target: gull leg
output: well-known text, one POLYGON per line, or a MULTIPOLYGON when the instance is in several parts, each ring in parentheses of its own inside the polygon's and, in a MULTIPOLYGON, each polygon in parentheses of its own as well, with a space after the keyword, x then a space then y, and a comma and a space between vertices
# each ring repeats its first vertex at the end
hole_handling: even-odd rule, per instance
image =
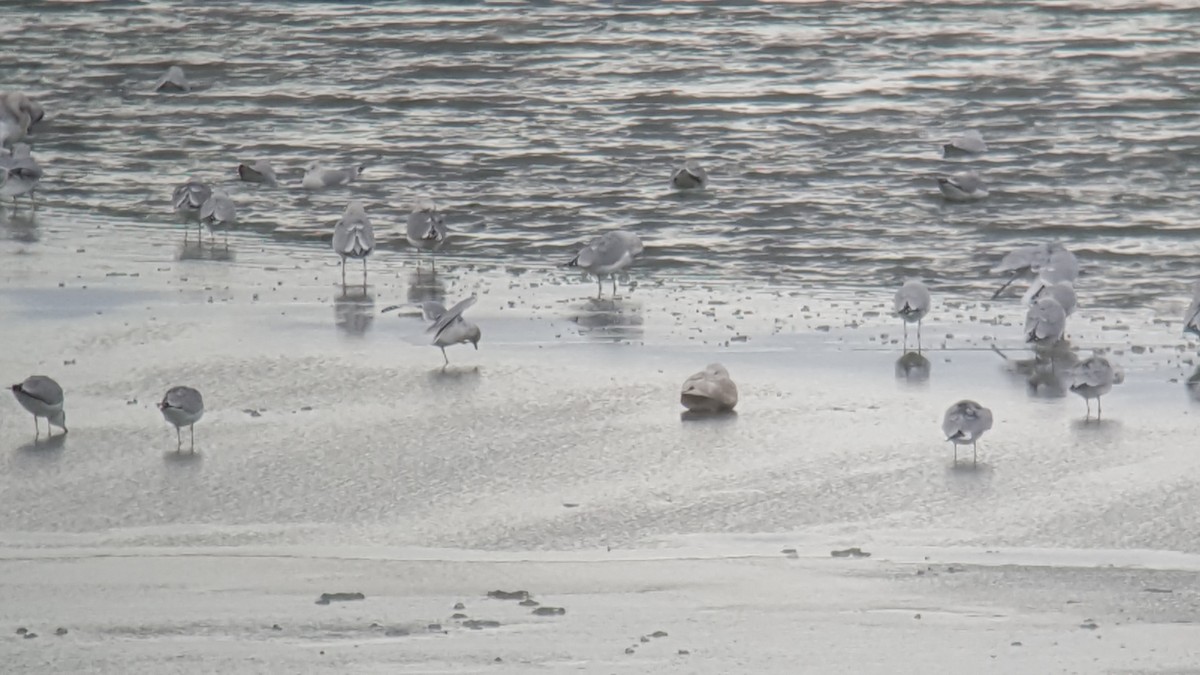
POLYGON ((903 343, 902 350, 907 352, 907 321, 902 319, 903 335, 903 343))
POLYGON ((598 299, 602 297, 603 286, 602 285, 602 278, 597 274, 598 286, 598 299))
POLYGON ((1086 419, 1090 419, 1090 400, 1086 398, 1085 399, 1085 403, 1087 407, 1087 414, 1085 418, 1086 419))
POLYGON ((957 465, 957 445, 959 444, 952 442, 952 446, 954 451, 954 465, 957 465))
POLYGON ((346 281, 345 274, 345 258, 343 255, 341 262, 342 280, 343 292, 345 292, 346 281))
POLYGON ((180 427, 177 426, 177 451, 178 453, 181 449, 182 444, 180 427))
POLYGON ((614 298, 617 293, 617 278, 614 273, 612 276, 612 289, 613 287, 612 294, 614 298))
POLYGON ((194 424, 189 426, 190 434, 190 448, 193 455, 195 451, 194 444, 194 424))
POLYGON ((917 348, 919 354, 922 348, 921 341, 921 321, 919 318, 917 328, 917 348))
POLYGON ((38 423, 38 419, 36 415, 34 415, 35 425, 35 441, 39 436, 40 438, 40 427, 38 423))
POLYGON ((1100 420, 1102 413, 1102 397, 1097 397, 1098 410, 1097 415, 1097 420, 1100 420))
POLYGON ((973 442, 973 466, 977 466, 977 443, 973 442))
POLYGON ((440 347, 444 358, 444 366, 446 366, 449 364, 448 357, 446 354, 445 349, 444 347, 440 347))
POLYGON ((367 264, 365 256, 363 259, 363 287, 365 292, 367 285, 367 264))

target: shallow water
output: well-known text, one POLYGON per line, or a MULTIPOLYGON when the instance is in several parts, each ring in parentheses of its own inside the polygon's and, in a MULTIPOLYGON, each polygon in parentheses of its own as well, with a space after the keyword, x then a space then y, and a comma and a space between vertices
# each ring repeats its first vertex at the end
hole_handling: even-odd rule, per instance
MULTIPOLYGON (((49 219, 67 228, 170 227, 169 190, 189 175, 232 184, 244 228, 285 243, 323 239, 350 196, 364 197, 387 245, 404 246, 400 223, 412 198, 430 194, 440 202, 456 235, 449 251, 465 259, 541 267, 561 260, 595 230, 635 227, 648 244, 642 267, 685 278, 889 286, 907 274, 921 274, 943 291, 981 295, 991 283, 985 272, 1010 245, 1060 238, 1083 258, 1080 297, 1097 306, 1141 306, 1186 295, 1200 198, 1195 188, 1200 121, 1192 110, 1200 69, 1190 51, 1200 39, 1200 10, 1190 3, 880 3, 708 4, 614 8, 605 2, 548 9, 501 3, 479 7, 301 3, 207 4, 62 2, 7 10, 0 39, 22 47, 3 56, 4 88, 27 90, 50 112, 33 145, 47 172, 41 192, 49 219), (300 167, 317 158, 335 165, 367 164, 363 180, 350 189, 309 196, 299 189, 300 167), (979 204, 945 204, 929 173, 976 167, 991 184, 992 196, 979 204), (712 188, 700 195, 678 195, 665 188, 672 169, 690 156, 712 173, 712 188), (236 184, 236 162, 267 157, 284 171, 285 188, 270 190, 236 184), (966 127, 981 129, 992 150, 977 159, 941 160, 939 143, 966 127), (184 96, 152 93, 158 75, 173 62, 184 66, 197 90, 184 96)), ((14 239, 30 232, 7 226, 14 239)))

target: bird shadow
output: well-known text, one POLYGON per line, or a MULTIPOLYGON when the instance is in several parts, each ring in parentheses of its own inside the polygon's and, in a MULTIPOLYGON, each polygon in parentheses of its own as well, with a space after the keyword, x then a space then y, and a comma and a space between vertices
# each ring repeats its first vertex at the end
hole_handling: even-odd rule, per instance
POLYGON ((185 466, 192 466, 201 464, 203 455, 198 451, 194 451, 187 447, 181 450, 168 450, 163 453, 163 459, 168 465, 185 466))
POLYGON ((335 326, 347 334, 353 336, 362 336, 372 327, 375 317, 375 306, 374 297, 369 294, 366 289, 359 287, 349 287, 334 299, 335 326))
POLYGON ((1118 431, 1122 425, 1118 420, 1092 415, 1089 417, 1079 418, 1073 421, 1071 425, 1074 431, 1087 434, 1108 434, 1118 431))
POLYGON ((643 307, 641 302, 610 298, 589 298, 578 305, 572 306, 568 319, 578 326, 580 335, 606 341, 614 341, 640 339, 644 333, 643 307))
POLYGON ((429 378, 433 381, 440 384, 448 384, 452 383, 461 384, 475 384, 480 380, 482 372, 480 366, 463 366, 448 365, 429 371, 429 378))
POLYGON ((219 243, 208 243, 201 239, 186 239, 181 244, 176 256, 179 261, 203 260, 219 262, 234 262, 236 258, 234 251, 219 243))
POLYGON ((64 433, 60 433, 46 437, 36 438, 17 447, 17 452, 35 456, 51 458, 56 458, 61 455, 68 434, 64 433))
POLYGON ((408 282, 407 298, 409 303, 418 305, 427 301, 444 302, 446 295, 446 286, 434 269, 429 269, 418 269, 409 275, 408 282))
POLYGON ((734 410, 728 410, 711 412, 687 410, 680 413, 680 418, 681 422, 690 423, 705 423, 719 425, 729 424, 737 421, 738 413, 734 410))
POLYGON ((896 379, 905 381, 910 384, 922 384, 929 380, 931 372, 931 361, 921 353, 914 351, 909 351, 901 356, 895 363, 894 371, 896 379))

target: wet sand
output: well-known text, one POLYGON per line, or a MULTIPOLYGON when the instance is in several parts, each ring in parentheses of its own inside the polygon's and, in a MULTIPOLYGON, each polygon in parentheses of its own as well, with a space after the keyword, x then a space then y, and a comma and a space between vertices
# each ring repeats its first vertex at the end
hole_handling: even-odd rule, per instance
POLYGON ((437 280, 414 272, 411 254, 384 250, 372 259, 369 293, 342 297, 335 257, 323 248, 275 247, 235 233, 230 252, 183 248, 171 231, 108 228, 86 237, 43 223, 32 241, 4 241, 0 317, 5 327, 0 367, 14 382, 34 372, 55 376, 65 388, 70 435, 34 442, 30 419, 10 397, 1 405, 0 625, 19 672, 267 672, 647 672, 1186 672, 1200 661, 1196 627, 1200 533, 1194 526, 1200 458, 1193 450, 1196 404, 1185 387, 1194 355, 1160 320, 1175 311, 1080 312, 1070 330, 1076 345, 1113 348, 1129 375, 1105 401, 1104 421, 1084 421, 1084 402, 1043 378, 1036 389, 991 347, 1020 360, 1020 302, 939 298, 924 331, 927 362, 901 356, 899 325, 884 313, 890 294, 762 285, 748 290, 705 280, 635 273, 619 300, 591 300, 595 285, 551 266, 511 268, 443 258, 437 280), (444 370, 415 313, 380 314, 385 306, 437 296, 452 301, 473 293, 481 299, 470 315, 484 330, 479 352, 455 346, 444 370), (719 359, 742 390, 737 416, 681 421, 677 387, 690 373, 719 359), (938 428, 945 407, 967 396, 993 408, 998 423, 980 444, 980 465, 954 464, 938 428), (175 452, 175 435, 153 404, 176 383, 199 387, 209 410, 196 429, 196 454, 175 452), (527 607, 483 597, 496 589, 523 589, 566 615, 535 618, 527 607), (500 627, 472 630, 450 617, 461 601, 468 619, 499 620, 500 627), (362 591, 364 601, 316 605, 321 592, 362 591), (863 559, 830 558, 829 551, 857 546, 873 554, 863 559), (19 625, 38 632, 36 640, 14 635, 19 625))

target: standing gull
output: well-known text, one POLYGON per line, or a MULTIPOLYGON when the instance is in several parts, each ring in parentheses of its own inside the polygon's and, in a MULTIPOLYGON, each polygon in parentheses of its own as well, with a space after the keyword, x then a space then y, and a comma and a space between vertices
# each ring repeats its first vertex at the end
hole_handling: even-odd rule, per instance
POLYGON ((988 196, 988 191, 979 175, 974 171, 968 171, 954 174, 936 176, 939 188, 945 199, 952 202, 967 202, 979 200, 988 196))
POLYGON ((1064 337, 1066 314, 1064 308, 1052 297, 1040 297, 1028 308, 1024 330, 1026 342, 1038 346, 1051 347, 1064 337))
POLYGON ((44 117, 44 111, 42 107, 33 101, 23 92, 15 91, 0 92, 0 147, 6 147, 23 140, 32 129, 34 125, 44 117))
POLYGON ((1184 324, 1184 335, 1190 333, 1200 337, 1200 281, 1193 282, 1193 297, 1191 302, 1185 312, 1183 320, 1184 324))
POLYGON ((917 332, 918 352, 921 347, 920 336, 921 321, 930 309, 931 301, 930 292, 923 282, 916 280, 909 280, 904 283, 894 296, 893 302, 895 314, 901 318, 904 329, 904 348, 907 348, 907 324, 912 323, 917 323, 917 332))
MULTIPOLYGON (((441 349, 446 365, 450 364, 444 348, 457 344, 471 342, 478 351, 478 343, 481 338, 481 330, 477 325, 466 320, 463 316, 464 311, 476 303, 476 296, 472 296, 461 301, 449 309, 441 312, 434 323, 427 329, 427 333, 433 333, 433 345, 441 349)), ((438 311, 440 303, 427 303, 423 310, 427 317, 438 311)))
POLYGON ((1090 400, 1094 398, 1097 402, 1097 420, 1102 415, 1101 397, 1111 391, 1113 384, 1123 382, 1123 375, 1119 368, 1115 367, 1103 356, 1095 355, 1082 361, 1072 369, 1070 390, 1084 398, 1087 405, 1087 417, 1090 418, 1090 400))
POLYGON ((31 154, 30 147, 24 143, 16 143, 10 156, 0 155, 0 195, 12 198, 15 206, 18 195, 30 194, 30 201, 32 201, 32 193, 43 175, 43 171, 31 154))
POLYGON ((186 93, 191 91, 191 87, 187 80, 181 67, 177 65, 172 65, 167 70, 159 79, 156 83, 155 88, 155 92, 167 92, 186 93))
POLYGON ((340 169, 331 169, 322 167, 319 162, 313 162, 306 167, 301 187, 311 191, 317 191, 349 183, 357 179, 366 166, 362 165, 340 169))
POLYGON ((278 182, 276 174, 271 164, 265 160, 258 160, 248 163, 240 163, 238 166, 238 174, 240 179, 245 182, 254 183, 265 184, 271 187, 278 187, 278 182))
POLYGON ((630 266, 636 256, 644 250, 640 237, 631 232, 622 230, 608 232, 591 240, 566 266, 577 267, 597 277, 600 296, 602 293, 602 276, 608 274, 612 277, 613 294, 616 294, 617 282, 616 273, 630 266))
POLYGON ((363 263, 363 288, 367 286, 366 258, 373 250, 375 243, 373 228, 366 214, 361 200, 353 200, 349 204, 335 228, 332 240, 332 248, 341 258, 343 290, 346 286, 345 267, 347 258, 361 259, 363 263))
POLYGON ((48 435, 52 433, 50 425, 56 426, 62 429, 64 434, 68 431, 65 425, 64 396, 61 386, 54 380, 45 376, 35 375, 27 378, 21 383, 10 386, 18 402, 35 417, 35 438, 41 434, 37 420, 40 416, 48 419, 48 435))
POLYGON ((943 145, 943 155, 947 157, 957 154, 981 154, 987 151, 987 146, 978 130, 967 130, 943 145))
POLYGON ((194 444, 194 424, 202 418, 204 413, 204 406, 202 396, 198 390, 185 386, 177 386, 169 389, 158 406, 166 420, 175 426, 177 431, 177 451, 182 447, 181 428, 185 426, 189 427, 191 438, 191 451, 195 453, 194 444))
POLYGON ((1077 296, 1071 282, 1067 281, 1047 282, 1046 278, 1040 277, 1031 286, 1023 298, 1027 304, 1032 304, 1042 297, 1050 297, 1056 300, 1062 307, 1066 316, 1073 314, 1077 306, 1077 296))
POLYGON ((993 415, 990 409, 984 407, 972 400, 963 400, 954 404, 946 411, 942 425, 942 429, 948 441, 952 442, 954 449, 954 463, 957 464, 957 449, 959 445, 971 444, 973 449, 973 464, 977 465, 977 442, 980 437, 993 426, 993 415))
POLYGON ((228 247, 228 230, 236 222, 236 208, 227 192, 218 188, 211 191, 211 196, 200 206, 200 221, 209 227, 211 232, 215 232, 216 226, 220 225, 224 230, 226 247, 228 247))
POLYGON ((692 375, 682 384, 680 403, 690 412, 701 413, 714 413, 730 411, 735 407, 738 401, 738 390, 724 366, 718 363, 708 364, 704 370, 692 375))
MULTIPOLYGON (((431 260, 435 260, 434 255, 445 243, 448 235, 448 231, 444 223, 444 219, 433 200, 428 198, 420 198, 415 201, 407 220, 406 238, 410 245, 419 250, 426 250, 431 251, 431 260)), ((418 270, 420 265, 418 252, 418 270)))
POLYGON ((681 190, 704 189, 707 185, 709 180, 706 171, 694 160, 688 160, 683 166, 674 172, 671 179, 672 186, 677 189, 681 190))

